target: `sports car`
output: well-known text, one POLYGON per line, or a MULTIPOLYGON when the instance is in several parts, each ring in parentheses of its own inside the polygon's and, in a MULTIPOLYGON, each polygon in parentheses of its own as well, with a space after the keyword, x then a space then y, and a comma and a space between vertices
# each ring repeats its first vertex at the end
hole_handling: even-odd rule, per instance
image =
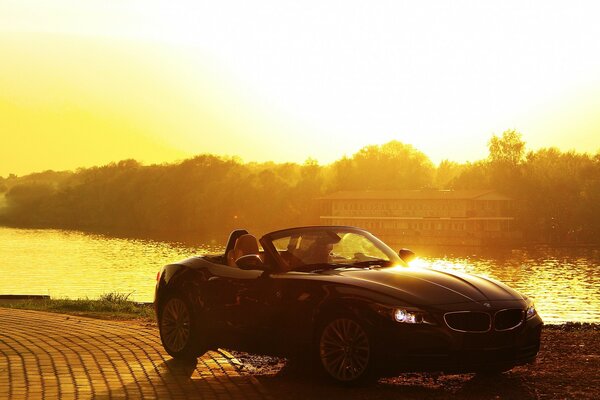
POLYGON ((196 256, 164 266, 157 275, 154 304, 162 343, 166 351, 174 358, 196 358, 209 350, 221 347, 236 350, 301 359, 313 362, 324 375, 340 383, 355 383, 379 377, 421 371, 499 373, 518 365, 533 362, 539 350, 542 321, 530 299, 502 283, 485 277, 412 266, 409 261, 416 255, 406 248, 396 252, 367 231, 355 227, 337 226, 309 226, 280 230, 266 234, 258 240, 243 229, 231 232, 224 253, 196 256))

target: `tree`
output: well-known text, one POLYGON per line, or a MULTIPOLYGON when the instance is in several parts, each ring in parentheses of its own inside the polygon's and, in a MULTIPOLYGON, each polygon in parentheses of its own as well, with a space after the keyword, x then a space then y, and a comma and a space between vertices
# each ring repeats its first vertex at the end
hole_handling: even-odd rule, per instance
POLYGON ((572 242, 593 239, 598 231, 598 223, 600 215, 600 193, 598 189, 600 181, 600 166, 589 155, 572 152, 564 153, 554 147, 528 153, 524 165, 524 184, 521 190, 522 206, 519 217, 522 229, 526 232, 530 239, 546 242, 572 242))
POLYGON ((494 134, 488 143, 489 151, 488 159, 489 163, 489 176, 491 186, 499 191, 512 196, 517 196, 523 184, 523 173, 522 168, 524 157, 525 147, 525 143, 522 139, 522 135, 514 130, 508 130, 503 132, 502 137, 498 137, 494 134))
POLYGON ((459 176, 466 170, 467 165, 458 163, 453 161, 443 160, 438 166, 435 173, 435 187, 440 189, 444 189, 451 188, 453 183, 456 179, 459 176))
POLYGON ((490 176, 490 163, 486 161, 478 161, 473 163, 467 163, 462 166, 460 174, 453 179, 449 184, 449 188, 454 189, 488 189, 492 188, 490 176))
POLYGON ((395 141, 391 141, 385 144, 365 146, 350 158, 345 157, 333 164, 338 179, 334 187, 338 190, 387 190, 418 189, 431 186, 433 180, 434 166, 427 156, 410 145, 395 141))
POLYGON ((10 223, 20 222, 27 226, 37 226, 53 222, 48 220, 48 207, 51 203, 56 190, 53 185, 46 183, 37 183, 19 183, 15 185, 6 192, 5 196, 8 208, 7 218, 10 223))
POLYGON ((495 135, 494 134, 488 143, 489 155, 489 160, 493 163, 497 163, 514 166, 519 165, 523 160, 525 153, 525 143, 522 139, 522 135, 515 130, 505 130, 500 138, 495 135))

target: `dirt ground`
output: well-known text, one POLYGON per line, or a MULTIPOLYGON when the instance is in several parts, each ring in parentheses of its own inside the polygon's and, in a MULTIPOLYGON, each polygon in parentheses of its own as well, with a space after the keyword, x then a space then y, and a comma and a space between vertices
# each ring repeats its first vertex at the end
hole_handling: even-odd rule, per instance
POLYGON ((235 353, 236 357, 243 363, 245 368, 255 376, 275 398, 283 398, 291 400, 304 399, 382 399, 444 399, 448 398, 465 399, 600 399, 600 324, 565 324, 545 326, 542 335, 542 345, 535 364, 517 367, 506 373, 493 377, 481 377, 473 374, 443 375, 418 373, 404 374, 398 377, 382 379, 376 383, 368 386, 347 388, 332 384, 291 366, 287 366, 284 359, 251 355, 246 353, 235 353))

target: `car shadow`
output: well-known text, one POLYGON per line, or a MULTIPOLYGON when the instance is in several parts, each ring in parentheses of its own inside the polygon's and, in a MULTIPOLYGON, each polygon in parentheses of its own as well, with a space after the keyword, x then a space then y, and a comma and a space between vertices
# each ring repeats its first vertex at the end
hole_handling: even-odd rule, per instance
POLYGON ((537 399, 533 382, 526 380, 527 374, 521 371, 514 371, 494 376, 479 376, 472 374, 447 375, 420 373, 403 374, 393 378, 386 378, 370 384, 361 386, 341 386, 315 374, 313 370, 301 364, 285 364, 279 370, 266 374, 241 371, 241 375, 216 375, 207 368, 198 367, 198 362, 169 359, 137 375, 138 379, 132 382, 124 382, 120 385, 111 385, 110 389, 92 395, 92 399, 98 400, 128 398, 222 398, 271 399, 302 400, 316 398, 324 398, 335 400, 431 399, 445 399, 449 398, 469 400, 480 399, 537 399), (256 380, 260 383, 260 388, 249 381, 256 380))
POLYGON ((215 375, 210 371, 202 367, 197 370, 198 361, 184 361, 173 359, 169 359, 138 375, 139 379, 132 382, 126 382, 99 393, 94 393, 91 398, 95 400, 137 398, 154 398, 158 399, 181 398, 223 398, 234 397, 256 399, 260 399, 264 397, 257 389, 253 390, 248 376, 226 376, 222 374, 215 375), (245 396, 239 395, 245 390, 245 396), (223 397, 224 393, 230 395, 223 397))
POLYGON ((255 376, 268 392, 275 398, 285 398, 289 400, 296 400, 313 398, 374 400, 387 399, 446 399, 450 397, 456 399, 495 399, 499 398, 528 400, 537 398, 533 385, 522 377, 521 373, 508 373, 487 377, 483 377, 472 374, 445 375, 437 374, 418 373, 402 374, 397 377, 381 379, 375 383, 359 386, 346 387, 331 382, 324 378, 315 376, 310 370, 293 367, 285 367, 275 374, 255 376))

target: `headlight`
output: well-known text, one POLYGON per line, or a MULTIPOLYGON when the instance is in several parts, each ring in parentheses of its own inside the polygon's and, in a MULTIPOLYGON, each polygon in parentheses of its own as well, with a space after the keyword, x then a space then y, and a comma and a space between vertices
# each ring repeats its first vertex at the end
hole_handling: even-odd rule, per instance
POLYGON ((537 313, 535 306, 533 302, 531 302, 528 306, 526 310, 526 318, 527 320, 533 318, 537 313))
POLYGON ((397 308, 399 309, 394 309, 393 314, 395 321, 400 322, 398 323, 414 324, 429 323, 424 316, 424 313, 421 312, 397 308))

